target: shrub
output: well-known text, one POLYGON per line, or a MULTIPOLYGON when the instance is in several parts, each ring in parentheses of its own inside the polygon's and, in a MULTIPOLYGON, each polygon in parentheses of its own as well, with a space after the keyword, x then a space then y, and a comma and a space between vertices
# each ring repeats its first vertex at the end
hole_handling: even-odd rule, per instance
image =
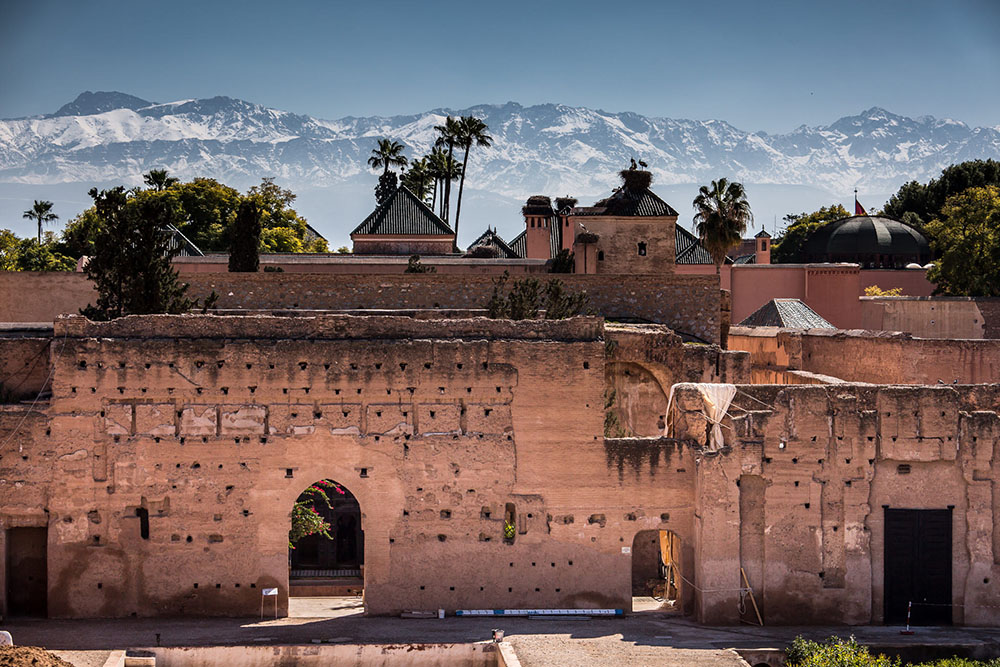
POLYGON ((902 295, 902 288, 900 287, 885 289, 880 288, 878 285, 872 285, 865 288, 865 296, 873 296, 877 297, 884 296, 890 297, 902 295))
POLYGON ((883 655, 872 656, 866 646, 858 644, 853 635, 846 640, 835 636, 821 642, 806 640, 799 635, 787 650, 786 664, 790 667, 901 667, 900 659, 887 657, 883 655))

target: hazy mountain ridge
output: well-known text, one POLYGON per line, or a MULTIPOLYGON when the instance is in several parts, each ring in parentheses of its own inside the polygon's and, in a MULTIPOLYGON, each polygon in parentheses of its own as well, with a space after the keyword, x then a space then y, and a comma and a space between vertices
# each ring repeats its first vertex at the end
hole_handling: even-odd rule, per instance
POLYGON ((52 115, 0 121, 0 182, 33 184, 111 181, 138 183, 142 172, 163 166, 179 177, 211 176, 241 188, 271 174, 290 187, 326 187, 334 183, 375 180, 364 163, 377 138, 387 136, 404 142, 410 157, 428 151, 436 135, 433 129, 448 113, 483 117, 496 141, 493 149, 476 149, 468 170, 471 188, 518 199, 537 192, 552 194, 602 193, 618 182, 615 172, 628 164, 631 156, 648 162, 658 184, 701 183, 723 176, 757 184, 806 185, 843 195, 858 187, 861 191, 890 192, 909 179, 928 180, 949 164, 969 159, 1000 156, 1000 127, 971 127, 949 119, 903 117, 876 107, 820 127, 802 126, 786 134, 747 132, 718 119, 705 121, 649 117, 552 104, 524 107, 516 103, 477 106, 460 110, 440 109, 412 115, 324 120, 225 97, 158 104, 122 93, 85 93, 52 115))

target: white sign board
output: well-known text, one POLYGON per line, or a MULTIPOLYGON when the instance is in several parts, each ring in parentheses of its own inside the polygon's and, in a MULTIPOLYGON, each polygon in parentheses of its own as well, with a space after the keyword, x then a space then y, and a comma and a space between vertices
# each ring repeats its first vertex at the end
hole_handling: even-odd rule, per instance
POLYGON ((278 596, 278 588, 265 588, 261 591, 263 596, 278 596))
POLYGON ((626 546, 622 546, 621 549, 621 553, 624 554, 630 554, 631 552, 631 547, 626 546))

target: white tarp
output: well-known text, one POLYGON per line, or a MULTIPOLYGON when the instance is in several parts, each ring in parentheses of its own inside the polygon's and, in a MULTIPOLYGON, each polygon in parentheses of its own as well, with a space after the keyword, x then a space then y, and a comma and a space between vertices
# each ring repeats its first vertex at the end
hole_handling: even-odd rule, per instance
POLYGON ((710 440, 706 452, 718 452, 724 445, 724 439, 721 426, 721 422, 726 415, 737 391, 735 384, 715 383, 681 383, 672 386, 668 400, 667 413, 667 424, 664 431, 664 436, 670 436, 672 431, 671 409, 675 391, 678 386, 693 388, 698 390, 702 396, 705 406, 704 415, 712 425, 710 440))

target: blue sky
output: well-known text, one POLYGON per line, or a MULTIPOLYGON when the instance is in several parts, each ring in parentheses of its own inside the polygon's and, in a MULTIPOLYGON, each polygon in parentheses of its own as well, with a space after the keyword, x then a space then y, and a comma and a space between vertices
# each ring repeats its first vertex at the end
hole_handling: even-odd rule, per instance
POLYGON ((0 0, 0 118, 52 112, 84 90, 118 90, 156 101, 226 95, 327 119, 351 115, 390 115, 511 100, 526 104, 553 102, 679 118, 722 118, 743 129, 786 132, 801 124, 820 125, 875 105, 903 114, 947 116, 975 125, 1000 125, 1000 2, 994 0, 771 2, 559 1, 447 2, 338 2, 90 1, 0 0))

